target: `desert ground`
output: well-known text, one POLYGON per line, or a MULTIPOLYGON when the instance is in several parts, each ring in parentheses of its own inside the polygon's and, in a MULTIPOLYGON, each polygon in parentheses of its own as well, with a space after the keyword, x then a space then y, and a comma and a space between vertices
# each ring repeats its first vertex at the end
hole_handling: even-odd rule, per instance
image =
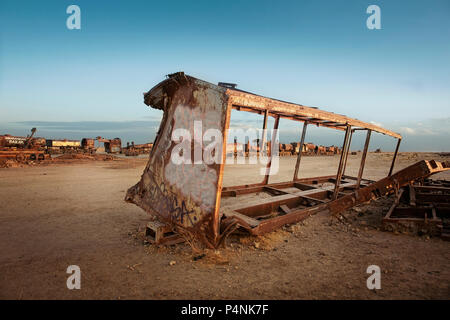
MULTIPOLYGON (((124 201, 126 190, 139 180, 147 159, 140 157, 106 161, 70 160, 44 165, 0 169, 0 299, 450 299, 450 243, 434 237, 385 232, 381 230, 381 219, 393 202, 393 198, 384 198, 342 213, 350 223, 344 223, 321 212, 301 222, 259 237, 233 235, 227 239, 226 247, 215 250, 208 250, 202 258, 186 244, 171 246, 154 246, 144 239, 143 231, 149 216, 140 208, 124 201), (379 265, 382 271, 381 290, 368 290, 366 285, 368 265, 379 265), (69 290, 66 286, 67 275, 66 270, 69 265, 78 265, 81 269, 81 290, 69 290)), ((335 174, 340 156, 317 157, 303 157, 300 172, 301 177, 335 174)), ((364 178, 377 179, 386 176, 393 153, 369 153, 364 178)), ((262 179, 245 165, 230 165, 225 168, 224 186, 255 182, 262 179)), ((395 171, 423 159, 448 160, 435 153, 399 153, 395 171)), ((272 182, 291 180, 296 157, 282 157, 278 174, 270 178, 272 182)), ((349 156, 347 174, 356 175, 361 153, 349 156)), ((450 171, 434 177, 450 180, 450 171)))

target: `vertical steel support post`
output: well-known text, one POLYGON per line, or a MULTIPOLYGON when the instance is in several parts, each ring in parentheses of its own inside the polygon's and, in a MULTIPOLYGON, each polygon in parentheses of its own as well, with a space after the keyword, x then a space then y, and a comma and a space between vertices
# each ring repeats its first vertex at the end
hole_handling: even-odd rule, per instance
POLYGON ((277 133, 280 117, 279 115, 275 117, 274 130, 271 135, 271 142, 270 153, 268 163, 266 167, 266 173, 265 177, 263 181, 263 184, 268 184, 271 167, 272 163, 272 159, 274 151, 274 143, 275 137, 279 134, 277 133))
POLYGON ((371 135, 372 130, 369 129, 367 132, 364 148, 361 160, 361 162, 357 179, 357 182, 356 189, 359 189, 361 180, 362 179, 365 163, 367 153, 371 135))
POLYGON ((398 140, 394 154, 394 155, 391 165, 390 170, 388 176, 391 176, 393 171, 395 162, 398 152, 401 141, 401 139, 398 139, 398 140))
POLYGON ((294 173, 293 180, 294 181, 298 179, 298 175, 299 167, 301 160, 304 143, 306 132, 307 127, 308 123, 306 120, 303 125, 303 128, 300 143, 299 149, 299 153, 298 155, 294 173))
POLYGON ((347 126, 344 139, 339 165, 336 177, 335 187, 333 195, 333 200, 337 199, 337 198, 339 191, 340 182, 342 177, 345 158, 348 151, 348 144, 351 131, 351 127, 352 126, 348 125, 347 126))
POLYGON ((267 131, 268 112, 268 110, 265 110, 264 115, 263 126, 263 130, 261 140, 259 140, 259 153, 261 157, 261 153, 262 155, 265 148, 267 131))
MULTIPOLYGON (((347 152, 344 163, 342 176, 346 175, 345 174, 346 168, 347 163, 348 155, 349 152, 347 152)), ((350 150, 352 138, 354 131, 355 130, 351 130, 350 135, 348 146, 348 151, 350 150)))

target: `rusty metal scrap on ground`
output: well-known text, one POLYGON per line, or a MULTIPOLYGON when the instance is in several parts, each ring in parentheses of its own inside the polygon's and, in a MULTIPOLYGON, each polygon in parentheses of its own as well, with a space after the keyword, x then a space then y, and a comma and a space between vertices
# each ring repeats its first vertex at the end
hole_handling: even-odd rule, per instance
MULTIPOLYGON (((335 215, 354 206, 388 194, 397 193, 402 187, 435 173, 450 169, 449 163, 422 161, 392 174, 401 139, 399 134, 372 124, 323 110, 264 97, 236 89, 235 85, 224 84, 216 85, 188 76, 181 72, 169 76, 144 95, 145 104, 165 112, 147 165, 139 182, 128 190, 125 200, 134 203, 155 217, 166 226, 164 231, 160 224, 158 232, 182 235, 185 240, 199 241, 210 248, 218 247, 228 235, 238 229, 257 235, 269 232, 286 224, 294 223, 320 211, 325 211, 335 215), (327 150, 341 156, 336 175, 302 179, 298 175, 303 152, 298 152, 294 175, 290 181, 269 184, 269 180, 272 161, 268 162, 266 174, 260 183, 222 188, 223 176, 226 154, 231 151, 227 141, 231 110, 255 113, 264 117, 263 130, 267 129, 268 116, 275 118, 274 130, 278 129, 280 118, 303 122, 303 130, 296 150, 307 150, 318 148, 305 143, 305 133, 309 124, 346 132, 342 147, 327 150), (173 130, 191 128, 194 121, 202 121, 203 130, 216 129, 222 133, 221 163, 176 164, 171 161, 171 154, 176 145, 172 138, 173 130), (386 177, 376 182, 363 178, 364 166, 372 133, 380 133, 397 139, 393 160, 386 177), (365 130, 367 133, 358 176, 353 177, 344 174, 352 136, 356 130, 365 130), (249 200, 248 195, 262 193, 269 194, 270 198, 249 200), (221 200, 233 196, 237 201, 221 206, 221 200)), ((162 239, 161 233, 154 238, 162 239)), ((259 145, 265 146, 264 139, 259 145)))
POLYGON ((153 143, 137 144, 135 144, 133 140, 131 143, 127 142, 127 146, 123 148, 122 149, 121 153, 126 155, 127 156, 137 156, 141 154, 149 154, 153 146, 153 143))
POLYGON ((450 182, 446 181, 422 179, 403 188, 397 193, 394 203, 383 219, 383 225, 386 230, 391 231, 399 231, 420 234, 428 234, 434 236, 440 236, 445 240, 450 240, 450 182))

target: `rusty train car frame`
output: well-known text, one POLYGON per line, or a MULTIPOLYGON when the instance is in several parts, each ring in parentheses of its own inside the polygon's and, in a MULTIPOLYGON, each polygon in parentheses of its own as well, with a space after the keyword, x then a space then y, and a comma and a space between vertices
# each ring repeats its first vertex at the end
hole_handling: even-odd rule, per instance
MULTIPOLYGON (((402 137, 397 133, 366 122, 310 107, 269 98, 243 91, 227 84, 215 85, 178 72, 170 76, 143 95, 145 104, 165 112, 147 165, 139 182, 128 190, 125 200, 139 206, 165 224, 172 233, 181 234, 185 239, 198 240, 211 249, 219 246, 228 235, 238 229, 257 235, 269 232, 286 224, 296 223, 317 212, 324 211, 334 214, 384 195, 398 192, 399 188, 415 180, 449 169, 449 164, 432 161, 422 161, 393 174, 394 166, 402 137), (231 110, 246 111, 264 116, 263 130, 267 130, 268 117, 274 117, 274 129, 278 129, 281 118, 304 122, 299 144, 302 151, 308 126, 313 125, 345 132, 337 175, 301 179, 297 178, 303 153, 298 154, 292 179, 282 183, 269 183, 272 160, 268 162, 265 175, 260 183, 226 187, 222 187, 231 110), (178 128, 191 128, 191 122, 202 119, 205 130, 214 127, 222 132, 222 162, 210 164, 174 165, 171 161, 171 154, 176 144, 171 140, 172 132, 178 128), (397 141, 390 168, 386 177, 376 182, 362 178, 371 135, 375 132, 393 137, 397 141), (356 130, 365 130, 367 134, 357 178, 344 175, 352 136, 356 130), (259 192, 269 193, 272 197, 265 199, 234 201, 230 204, 221 206, 221 199, 229 197, 241 198, 259 192)), ((261 146, 266 143, 264 134, 261 146)))

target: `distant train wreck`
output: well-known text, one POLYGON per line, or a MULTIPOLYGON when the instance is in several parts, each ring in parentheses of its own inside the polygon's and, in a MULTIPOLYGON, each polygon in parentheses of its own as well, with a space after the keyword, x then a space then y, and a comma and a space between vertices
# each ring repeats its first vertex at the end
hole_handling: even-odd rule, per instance
POLYGON ((34 138, 36 128, 31 128, 31 134, 26 137, 13 136, 9 135, 0 135, 0 160, 12 159, 20 163, 27 161, 41 161, 47 159, 50 157, 45 151, 45 146, 46 140, 42 138, 34 138))
MULTIPOLYGON (((416 180, 425 178, 435 173, 449 169, 449 164, 432 161, 422 161, 393 174, 395 162, 402 137, 397 133, 366 122, 314 108, 264 97, 236 89, 235 85, 225 84, 215 85, 186 75, 181 72, 169 76, 144 95, 144 104, 164 111, 163 119, 146 167, 139 182, 128 190, 125 200, 136 204, 158 219, 152 230, 156 243, 175 241, 178 235, 187 240, 196 240, 211 248, 219 246, 228 235, 238 229, 257 235, 269 232, 286 224, 296 223, 317 212, 324 211, 334 215, 354 206, 388 194, 397 193, 400 188, 416 180), (290 181, 279 183, 269 183, 272 164, 277 153, 270 150, 282 150, 276 147, 276 137, 272 138, 267 149, 269 159, 261 183, 241 185, 223 188, 222 184, 226 154, 236 151, 236 141, 231 152, 228 142, 231 110, 250 112, 263 116, 263 130, 267 129, 268 117, 274 117, 274 129, 277 130, 281 118, 304 123, 298 145, 286 147, 292 153, 291 148, 298 148, 294 174, 290 181), (299 150, 310 150, 305 141, 306 129, 311 125, 328 128, 346 133, 342 146, 328 151, 341 156, 336 175, 298 179, 302 156, 306 153, 299 150), (195 121, 202 121, 204 131, 212 129, 221 131, 221 152, 214 154, 223 160, 212 164, 194 162, 194 154, 187 155, 192 162, 175 165, 170 156, 178 145, 172 138, 176 129, 192 129, 195 121), (391 165, 385 178, 375 182, 363 178, 364 166, 372 133, 379 133, 396 139, 396 146, 391 165), (353 134, 357 129, 367 132, 358 175, 354 177, 345 174, 350 142, 353 134), (228 197, 233 197, 237 200, 221 207, 221 200, 228 197), (257 193, 264 193, 270 197, 258 199, 247 197, 257 193)), ((265 134, 257 143, 256 149, 266 146, 265 134)), ((186 143, 194 145, 193 140, 186 143)))
MULTIPOLYGON (((256 144, 252 145, 249 141, 245 144, 239 143, 236 141, 233 143, 227 143, 227 156, 233 156, 236 158, 240 156, 249 157, 253 151, 258 156, 260 152, 261 148, 260 144, 261 140, 257 139, 256 144)), ((316 156, 335 155, 341 153, 341 149, 336 146, 326 146, 316 145, 312 143, 304 143, 301 147, 302 155, 307 156, 316 156)), ((293 142, 289 144, 279 144, 279 156, 294 156, 300 154, 300 143, 297 142, 293 142)), ((271 142, 266 142, 266 146, 264 146, 267 150, 271 150, 270 149, 271 142)))
POLYGON ((123 154, 127 156, 136 156, 149 154, 153 146, 153 143, 147 143, 141 144, 127 143, 127 147, 122 147, 122 143, 120 138, 109 139, 99 136, 96 138, 82 138, 81 140, 61 139, 48 139, 41 137, 35 137, 36 128, 32 128, 31 133, 25 137, 21 136, 13 136, 8 134, 0 135, 0 166, 6 162, 11 161, 18 163, 38 163, 45 160, 52 160, 52 155, 69 154, 95 154, 98 150, 103 151, 101 147, 96 147, 96 139, 99 144, 103 143, 105 152, 109 154, 123 154))

